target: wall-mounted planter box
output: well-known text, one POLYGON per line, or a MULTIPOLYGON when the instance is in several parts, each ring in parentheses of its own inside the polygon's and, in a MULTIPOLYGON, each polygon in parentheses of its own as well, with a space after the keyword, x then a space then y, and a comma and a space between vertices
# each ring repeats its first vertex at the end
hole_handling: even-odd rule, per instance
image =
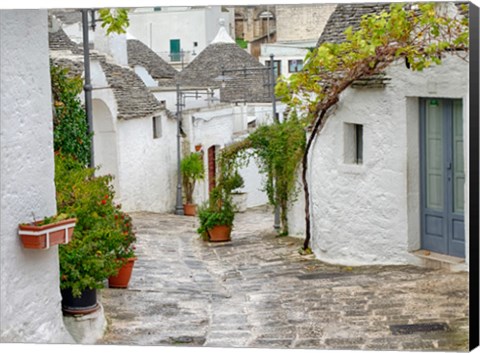
POLYGON ((19 225, 19 233, 23 246, 28 249, 48 249, 52 246, 59 244, 65 244, 69 243, 73 236, 73 231, 77 220, 73 218, 68 219, 45 225, 39 225, 41 221, 30 224, 19 225))

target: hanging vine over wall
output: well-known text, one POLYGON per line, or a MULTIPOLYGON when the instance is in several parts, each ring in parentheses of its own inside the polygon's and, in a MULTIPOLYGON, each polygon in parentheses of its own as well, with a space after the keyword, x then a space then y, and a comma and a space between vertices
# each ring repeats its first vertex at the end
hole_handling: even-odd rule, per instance
POLYGON ((297 194, 296 181, 296 170, 304 153, 305 143, 305 133, 303 125, 298 119, 296 115, 293 115, 282 123, 261 126, 246 138, 225 148, 222 152, 219 159, 220 169, 219 186, 223 180, 230 180, 238 172, 238 168, 247 164, 250 157, 255 158, 261 173, 266 175, 264 189, 272 206, 280 206, 281 234, 288 235, 288 225, 287 214, 289 205, 294 201, 297 194))
POLYGON ((446 54, 456 55, 467 61, 468 55, 468 19, 460 14, 449 17, 443 3, 421 3, 414 7, 399 3, 393 3, 389 12, 384 11, 379 14, 366 15, 362 19, 359 30, 354 32, 351 26, 345 32, 346 40, 341 43, 325 43, 308 54, 305 59, 304 71, 294 74, 287 80, 280 81, 276 87, 276 95, 295 110, 301 112, 310 125, 311 134, 308 138, 302 161, 302 179, 305 197, 305 210, 306 236, 303 249, 308 250, 311 235, 310 218, 310 196, 307 178, 308 154, 313 143, 325 124, 329 111, 339 100, 340 94, 358 79, 382 73, 394 62, 400 60, 407 60, 411 69, 420 71, 433 65, 441 63, 446 54))

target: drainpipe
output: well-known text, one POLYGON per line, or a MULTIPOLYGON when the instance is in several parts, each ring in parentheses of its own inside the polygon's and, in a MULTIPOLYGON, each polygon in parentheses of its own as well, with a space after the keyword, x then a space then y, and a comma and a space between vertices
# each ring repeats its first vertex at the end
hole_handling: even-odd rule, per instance
POLYGON ((181 143, 180 145, 181 133, 180 129, 181 121, 181 111, 182 99, 179 85, 177 82, 176 87, 176 96, 177 104, 176 108, 177 128, 177 181, 176 204, 175 215, 184 215, 183 205, 182 198, 182 178, 180 166, 181 162, 181 143))
MULTIPOLYGON (((92 87, 90 77, 90 71, 89 48, 89 42, 88 9, 82 9, 82 18, 83 40, 84 62, 84 83, 85 103, 85 107, 87 119, 88 131, 91 134, 93 134, 93 127, 92 104, 92 87)), ((91 143, 89 168, 90 167, 93 168, 95 164, 94 163, 94 142, 92 137, 91 143)))
MULTIPOLYGON (((272 110, 274 123, 278 124, 279 123, 279 119, 277 118, 276 109, 275 86, 275 76, 274 59, 274 55, 272 54, 270 55, 271 75, 271 88, 272 110)), ((274 219, 274 229, 278 231, 280 228, 280 208, 278 204, 278 200, 277 199, 277 204, 275 208, 274 219)), ((274 181, 276 185, 276 180, 274 180, 274 181)))

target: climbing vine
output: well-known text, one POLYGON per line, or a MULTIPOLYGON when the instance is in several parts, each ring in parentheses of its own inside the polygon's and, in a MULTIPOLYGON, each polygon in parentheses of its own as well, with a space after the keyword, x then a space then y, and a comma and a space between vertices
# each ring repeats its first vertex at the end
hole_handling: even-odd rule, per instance
POLYGON ((219 186, 223 180, 236 180, 231 178, 238 172, 238 168, 247 164, 250 157, 255 159, 259 167, 259 171, 266 176, 264 190, 267 194, 270 204, 280 207, 281 234, 288 235, 288 225, 287 214, 289 205, 294 201, 298 190, 296 183, 296 171, 303 155, 305 144, 305 134, 303 126, 295 114, 290 117, 279 124, 265 125, 261 126, 245 139, 229 146, 222 151, 220 158, 220 171, 219 186))
POLYGON ((292 75, 287 79, 280 79, 276 87, 276 96, 288 105, 292 114, 284 122, 260 127, 245 140, 227 147, 223 152, 221 157, 222 173, 231 174, 236 166, 234 160, 250 155, 255 157, 260 166, 260 171, 267 175, 265 187, 270 203, 281 207, 282 232, 288 233, 287 217, 288 203, 294 200, 296 193, 295 183, 297 166, 302 163, 302 179, 305 201, 306 236, 303 248, 308 249, 311 235, 310 224, 310 196, 307 177, 309 151, 317 136, 325 124, 331 110, 338 102, 341 93, 357 80, 382 73, 395 61, 405 60, 411 69, 420 71, 435 64, 440 65, 446 54, 454 54, 466 60, 468 56, 468 18, 459 14, 451 15, 452 12, 445 9, 445 4, 423 3, 417 5, 393 3, 388 11, 363 16, 358 31, 350 27, 344 32, 346 40, 341 43, 325 43, 307 53, 303 71, 292 75), (305 127, 309 133, 306 139, 305 127))
POLYGON ((310 224, 310 196, 307 178, 308 156, 311 146, 322 129, 329 115, 330 109, 336 105, 340 98, 340 94, 358 79, 382 73, 395 61, 405 60, 411 69, 420 71, 435 64, 439 65, 446 54, 452 54, 468 60, 468 18, 458 13, 453 15, 446 7, 454 4, 436 3, 421 3, 417 5, 393 3, 389 11, 363 16, 359 29, 355 32, 351 26, 345 32, 345 41, 341 43, 324 43, 306 55, 304 70, 280 81, 276 87, 276 94, 294 110, 299 112, 308 123, 310 132, 302 158, 302 179, 305 197, 305 210, 306 236, 303 248, 308 249, 311 235, 310 224))
POLYGON ((85 111, 79 98, 83 88, 83 81, 81 77, 69 75, 69 70, 51 63, 51 80, 54 115, 53 123, 54 127, 54 150, 63 154, 74 158, 86 166, 90 159, 92 134, 88 132, 87 122, 85 116, 85 111))

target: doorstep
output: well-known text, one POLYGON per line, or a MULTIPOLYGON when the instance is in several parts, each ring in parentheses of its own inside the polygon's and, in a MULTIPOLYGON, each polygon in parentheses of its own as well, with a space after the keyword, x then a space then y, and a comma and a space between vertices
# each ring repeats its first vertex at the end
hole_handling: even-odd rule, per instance
POLYGON ((418 250, 411 253, 421 260, 421 266, 434 269, 445 269, 454 272, 468 272, 468 267, 466 263, 465 264, 465 259, 448 255, 437 253, 426 250, 418 250))

